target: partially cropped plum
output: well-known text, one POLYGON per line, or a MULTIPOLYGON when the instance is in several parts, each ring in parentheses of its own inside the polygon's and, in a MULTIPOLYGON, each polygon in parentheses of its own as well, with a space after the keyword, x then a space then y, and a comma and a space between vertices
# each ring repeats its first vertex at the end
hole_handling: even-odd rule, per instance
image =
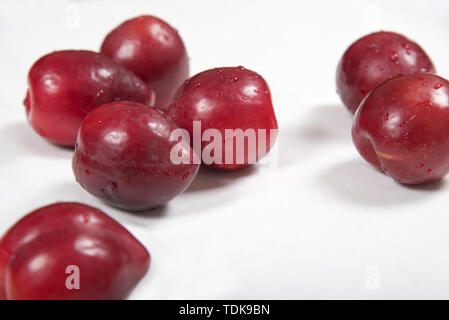
POLYGON ((96 107, 109 102, 125 100, 138 102, 154 106, 155 95, 152 89, 133 73, 122 66, 117 64, 108 57, 89 51, 59 51, 47 55, 39 59, 32 67, 29 72, 28 79, 29 88, 24 102, 28 119, 30 123, 37 133, 48 140, 59 145, 74 146, 79 127, 83 118, 96 107))
POLYGON ((16 223, 0 240, 0 299, 17 300, 34 300, 125 299, 131 291, 148 270, 150 257, 145 247, 122 226, 100 210, 78 203, 65 203, 61 202, 43 207, 32 212, 16 223))
POLYGON ((371 164, 393 178, 398 182, 406 184, 417 184, 437 180, 445 176, 449 171, 449 82, 441 77, 431 74, 416 74, 397 77, 385 82, 371 92, 361 104, 355 116, 352 131, 353 141, 360 154, 371 164))
POLYGON ((111 31, 106 37, 101 47, 101 53, 110 57, 132 71, 152 87, 156 93, 156 106, 164 111, 168 106, 169 102, 176 90, 188 76, 189 70, 189 62, 184 44, 177 31, 164 21, 154 16, 144 15, 126 21, 111 31))
POLYGON ((232 170, 247 166, 254 163, 267 154, 274 143, 277 135, 277 123, 268 86, 264 79, 258 74, 242 67, 228 67, 212 69, 202 72, 185 81, 176 93, 166 114, 180 127, 187 130, 191 138, 192 145, 198 153, 202 154, 203 163, 216 168, 232 170), (201 151, 196 150, 195 143, 199 140, 201 151))
POLYGON ((354 114, 364 97, 373 89, 381 83, 386 80, 399 75, 419 73, 434 72, 435 70, 430 59, 421 47, 414 42, 399 34, 391 32, 376 32, 363 37, 351 45, 343 55, 338 66, 337 73, 337 91, 346 107, 354 114))
POLYGON ((117 102, 104 105, 94 110, 84 119, 80 128, 72 164, 75 177, 84 189, 114 206, 129 210, 144 210, 162 205, 182 192, 187 188, 197 173, 199 165, 194 163, 195 155, 189 145, 180 143, 170 138, 173 131, 177 129, 175 125, 165 117, 161 111, 145 105, 131 102, 117 102), (171 153, 173 149, 186 156, 188 162, 178 163, 172 159, 171 153))

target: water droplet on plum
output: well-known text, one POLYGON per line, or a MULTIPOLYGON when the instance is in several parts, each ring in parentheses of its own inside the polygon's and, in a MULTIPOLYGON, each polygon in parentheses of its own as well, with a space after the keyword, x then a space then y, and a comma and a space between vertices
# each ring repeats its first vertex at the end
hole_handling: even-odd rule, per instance
POLYGON ((397 52, 395 51, 391 51, 389 55, 391 61, 396 62, 394 63, 398 63, 399 57, 397 52))
POLYGON ((110 192, 116 192, 118 187, 117 183, 113 181, 109 181, 107 185, 107 191, 110 192))
POLYGON ((97 92, 96 96, 97 98, 101 98, 104 94, 104 90, 102 89, 101 89, 97 92))
POLYGON ((189 171, 188 173, 187 171, 182 177, 183 180, 187 179, 190 175, 189 171))

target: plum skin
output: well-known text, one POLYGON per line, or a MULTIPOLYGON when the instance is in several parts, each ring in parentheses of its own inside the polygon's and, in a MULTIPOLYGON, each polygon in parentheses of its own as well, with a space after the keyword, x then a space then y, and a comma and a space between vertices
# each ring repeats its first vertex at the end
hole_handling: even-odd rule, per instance
POLYGON ((78 299, 125 299, 148 270, 151 256, 142 244, 120 224, 98 209, 79 203, 60 202, 37 209, 24 217, 8 230, 0 241, 0 299, 16 300, 43 299, 73 300, 78 299), (66 286, 67 273, 66 268, 70 265, 79 266, 80 276, 80 290, 69 290, 66 286))
POLYGON ((177 31, 164 21, 156 17, 148 15, 144 15, 126 21, 121 24, 110 32, 105 38, 102 44, 100 52, 132 71, 152 87, 156 93, 156 105, 159 109, 164 110, 168 107, 170 100, 177 89, 188 76, 189 72, 189 61, 185 47, 183 42, 177 31))
POLYGON ((85 190, 109 204, 123 209, 137 211, 151 209, 164 204, 185 190, 194 178, 200 165, 193 162, 195 155, 189 145, 183 145, 182 151, 190 157, 190 163, 173 164, 170 157, 170 151, 178 142, 169 140, 171 133, 177 128, 160 110, 141 104, 130 102, 116 102, 101 106, 90 113, 83 121, 80 128, 72 162, 73 171, 76 179, 85 190))
POLYGON ((397 33, 381 31, 369 34, 361 38, 352 44, 344 53, 338 65, 336 77, 337 91, 345 106, 353 113, 354 113, 365 96, 373 89, 386 80, 400 75, 418 73, 434 73, 435 69, 429 57, 419 45, 403 36, 397 33))
POLYGON ((431 74, 414 74, 401 76, 388 80, 372 91, 361 104, 355 115, 352 130, 353 141, 360 154, 375 167, 383 171, 398 182, 405 184, 418 184, 438 180, 445 176, 449 171, 449 82, 441 77, 431 74))
MULTIPOLYGON (((236 163, 235 140, 234 144, 234 160, 232 164, 225 164, 225 129, 254 129, 257 137, 257 129, 263 129, 267 130, 266 136, 267 140, 266 153, 268 153, 276 138, 270 139, 270 129, 279 129, 274 111, 269 88, 262 76, 248 69, 240 67, 229 67, 217 68, 204 71, 188 79, 178 90, 173 98, 169 108, 166 112, 167 116, 175 122, 179 127, 187 130, 193 138, 193 121, 201 121, 201 137, 206 129, 217 129, 223 138, 222 149, 222 163, 213 163, 207 166, 219 169, 230 170, 238 169, 249 165, 248 159, 249 152, 254 152, 246 147, 244 163, 236 163)), ((202 150, 211 142, 202 140, 201 146, 202 150)), ((256 159, 259 160, 259 154, 256 159)))
POLYGON ((28 84, 29 88, 24 102, 29 122, 38 134, 53 143, 65 146, 74 146, 78 130, 82 120, 91 110, 106 103, 121 100, 134 101, 150 105, 154 105, 155 95, 152 89, 130 71, 117 64, 109 58, 94 52, 82 50, 67 50, 50 53, 39 59, 31 68, 28 75, 28 84))

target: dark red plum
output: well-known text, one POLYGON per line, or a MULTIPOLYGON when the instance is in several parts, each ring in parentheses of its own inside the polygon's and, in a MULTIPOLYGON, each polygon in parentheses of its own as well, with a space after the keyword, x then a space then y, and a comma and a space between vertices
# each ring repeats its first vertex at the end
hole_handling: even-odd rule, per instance
POLYGON ((343 55, 338 66, 337 73, 337 90, 345 106, 354 114, 364 97, 373 89, 384 81, 397 76, 407 74, 434 72, 434 67, 430 59, 421 47, 416 43, 397 33, 383 31, 370 34, 359 39, 350 46, 343 55))
POLYGON ((154 104, 155 96, 153 90, 140 79, 130 71, 119 65, 107 57, 91 51, 58 51, 47 55, 39 59, 32 67, 29 72, 28 79, 29 88, 24 102, 28 119, 30 123, 37 133, 48 140, 59 145, 74 146, 79 127, 84 117, 95 108, 106 103, 125 100, 138 102, 150 105, 154 104))
POLYGON ((352 131, 353 141, 359 152, 368 162, 400 183, 409 184, 417 184, 442 179, 449 171, 449 82, 441 77, 431 74, 416 74, 397 77, 385 82, 371 92, 361 104, 355 116, 352 131))

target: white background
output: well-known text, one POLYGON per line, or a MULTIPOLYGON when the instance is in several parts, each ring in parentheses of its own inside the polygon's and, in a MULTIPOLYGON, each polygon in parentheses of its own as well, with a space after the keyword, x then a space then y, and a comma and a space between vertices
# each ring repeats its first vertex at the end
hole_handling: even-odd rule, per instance
POLYGON ((102 209, 122 223, 147 246, 152 256, 152 264, 149 272, 130 297, 135 299, 204 298, 449 298, 449 177, 441 182, 419 187, 404 187, 370 167, 357 153, 350 138, 351 118, 335 92, 335 70, 341 54, 351 43, 364 34, 383 29, 402 33, 419 43, 431 57, 441 76, 449 78, 449 5, 448 1, 251 1, 170 1, 166 0, 126 1, 26 1, 0 0, 0 234, 18 219, 35 208, 57 201, 79 201, 102 209), (163 18, 179 30, 191 59, 191 75, 212 67, 242 65, 261 73, 270 85, 280 128, 277 157, 270 167, 256 167, 232 173, 202 170, 188 190, 161 209, 144 214, 130 214, 107 206, 87 193, 75 182, 71 168, 71 151, 51 145, 35 134, 26 121, 22 102, 26 89, 26 73, 35 60, 51 51, 63 49, 98 49, 106 33, 124 20, 142 14, 152 14, 163 18))

